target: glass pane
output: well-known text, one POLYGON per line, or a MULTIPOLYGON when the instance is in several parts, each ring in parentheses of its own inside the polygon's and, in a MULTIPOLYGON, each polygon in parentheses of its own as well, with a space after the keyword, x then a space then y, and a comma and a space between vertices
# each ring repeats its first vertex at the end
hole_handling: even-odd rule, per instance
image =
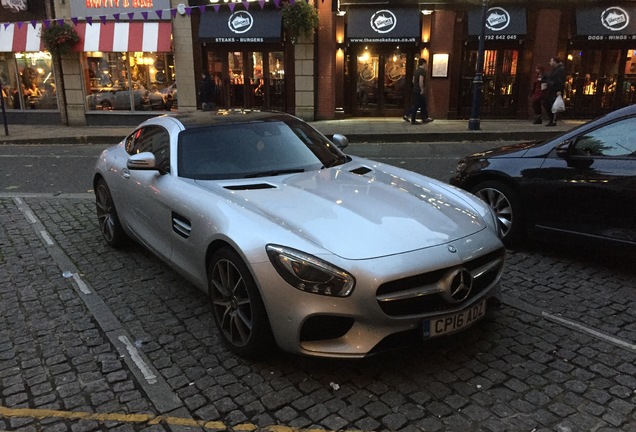
POLYGON ((514 50, 505 50, 503 53, 503 61, 501 74, 500 91, 500 95, 513 95, 514 85, 516 78, 518 55, 518 51, 514 50))
POLYGON ((57 102, 56 88, 52 65, 51 53, 47 52, 34 52, 32 53, 16 53, 15 57, 18 70, 20 91, 14 90, 14 98, 13 102, 15 105, 16 98, 19 102, 19 106, 13 105, 17 108, 30 109, 58 109, 57 102))
POLYGON ((243 69, 244 65, 243 52, 228 52, 229 73, 230 93, 229 108, 238 107, 243 107, 245 103, 244 92, 244 74, 243 69))
POLYGON ((261 109, 264 107, 265 96, 266 98, 265 92, 264 71, 263 56, 263 52, 251 52, 252 68, 252 75, 250 81, 250 88, 253 100, 252 108, 261 109))
POLYGON ((628 49, 626 57, 626 62, 623 79, 619 81, 620 101, 621 105, 636 104, 636 49, 628 49))
MULTIPOLYGON (((130 90, 129 65, 135 63, 134 57, 129 58, 127 53, 112 53, 90 52, 87 55, 87 65, 88 81, 90 85, 86 99, 88 110, 131 110, 131 94, 130 90)), ((139 89, 139 82, 134 82, 135 92, 135 105, 136 109, 142 109, 145 92, 139 89)), ((135 78, 139 79, 139 69, 135 78)))
POLYGON ((225 85, 227 85, 224 79, 223 66, 223 59, 220 53, 216 52, 208 52, 208 59, 207 63, 209 72, 215 82, 215 105, 220 108, 227 108, 227 103, 225 99, 225 85))
POLYGON ((377 102, 378 92, 377 94, 378 84, 377 80, 379 65, 379 55, 376 53, 371 53, 368 51, 364 51, 357 59, 357 103, 359 108, 366 109, 376 108, 377 102))
POLYGON ((273 52, 269 54, 270 97, 270 108, 276 110, 285 111, 285 80, 284 82, 285 74, 284 61, 283 52, 273 52))
POLYGON ((404 89, 406 70, 407 55, 396 51, 387 57, 385 64, 384 97, 385 107, 389 108, 404 107, 404 89))
POLYGON ((15 60, 12 54, 8 53, 0 53, 0 77, 3 86, 2 93, 3 101, 6 109, 21 109, 21 99, 20 95, 17 75, 15 67, 15 60))

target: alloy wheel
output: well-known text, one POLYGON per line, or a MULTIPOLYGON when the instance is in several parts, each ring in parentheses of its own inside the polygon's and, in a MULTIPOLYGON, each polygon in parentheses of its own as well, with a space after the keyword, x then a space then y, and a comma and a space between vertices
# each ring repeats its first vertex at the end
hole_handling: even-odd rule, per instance
POLYGON ((239 269, 229 259, 220 259, 215 264, 211 276, 212 301, 220 328, 228 342, 239 347, 245 346, 248 342, 253 330, 253 320, 252 305, 246 283, 239 269))

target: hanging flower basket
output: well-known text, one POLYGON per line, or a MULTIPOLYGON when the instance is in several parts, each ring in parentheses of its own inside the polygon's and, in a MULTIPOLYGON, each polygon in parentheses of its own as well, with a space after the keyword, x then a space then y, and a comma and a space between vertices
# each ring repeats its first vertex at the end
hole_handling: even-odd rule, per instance
POLYGON ((315 7, 311 5, 305 0, 297 0, 294 2, 287 1, 283 3, 282 10, 282 17, 283 25, 292 43, 295 43, 299 36, 304 35, 311 36, 318 27, 319 23, 319 18, 318 13, 315 7))
POLYGON ((53 23, 47 28, 42 28, 41 38, 45 46, 51 53, 62 54, 71 51, 72 47, 81 40, 74 27, 67 23, 60 25, 57 22, 53 23))

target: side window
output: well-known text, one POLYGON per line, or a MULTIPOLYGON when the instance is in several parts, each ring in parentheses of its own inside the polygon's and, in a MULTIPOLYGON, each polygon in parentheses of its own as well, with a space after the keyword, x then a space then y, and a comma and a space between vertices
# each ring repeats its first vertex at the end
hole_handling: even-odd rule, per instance
POLYGON ((598 157, 636 157, 636 138, 633 132, 636 128, 636 118, 628 118, 613 123, 589 132, 579 138, 576 144, 576 153, 581 154, 598 157))
POLYGON ((142 132, 142 129, 138 129, 126 138, 125 149, 128 154, 132 155, 136 153, 137 153, 135 149, 135 144, 142 132))
POLYGON ((157 126, 147 126, 134 132, 126 141, 126 149, 129 154, 136 154, 144 152, 152 152, 155 156, 157 167, 169 173, 170 169, 170 140, 168 132, 164 128, 157 126))

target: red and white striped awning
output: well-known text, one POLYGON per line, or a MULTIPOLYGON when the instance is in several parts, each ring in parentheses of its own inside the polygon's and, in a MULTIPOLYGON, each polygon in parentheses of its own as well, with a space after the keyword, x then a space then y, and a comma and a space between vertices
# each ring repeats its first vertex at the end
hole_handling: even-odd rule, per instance
MULTIPOLYGON (((170 21, 162 22, 101 22, 89 24, 85 22, 78 23, 76 28, 81 40, 74 48, 75 51, 84 52, 94 51, 109 52, 171 52, 171 41, 172 25, 170 21)), ((24 22, 19 28, 15 22, 8 25, 0 25, 0 52, 36 52, 46 50, 40 38, 42 23, 33 24, 24 22)))
POLYGON ((42 23, 36 23, 35 28, 32 24, 24 22, 19 28, 16 23, 12 23, 6 26, 0 24, 0 52, 36 52, 44 50, 40 35, 42 23))
POLYGON ((81 40, 74 48, 75 51, 87 52, 91 51, 112 52, 171 52, 171 40, 172 26, 171 21, 166 22, 101 22, 89 24, 85 22, 78 23, 76 28, 81 40))

